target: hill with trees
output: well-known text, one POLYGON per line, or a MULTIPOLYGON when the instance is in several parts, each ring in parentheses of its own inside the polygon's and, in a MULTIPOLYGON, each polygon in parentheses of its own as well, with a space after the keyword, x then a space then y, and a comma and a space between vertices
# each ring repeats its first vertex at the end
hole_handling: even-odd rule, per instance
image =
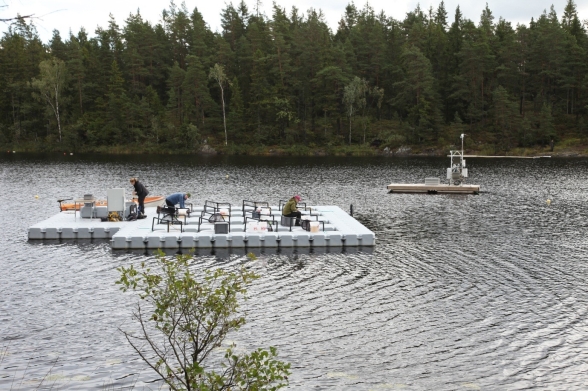
POLYGON ((525 25, 515 25, 494 15, 487 5, 477 22, 464 18, 458 6, 451 17, 442 0, 436 9, 416 9, 398 21, 365 5, 361 10, 352 3, 345 8, 336 32, 328 27, 320 10, 312 9, 304 13, 295 8, 287 11, 275 3, 271 17, 252 11, 243 3, 226 5, 222 13, 222 32, 212 32, 199 12, 171 2, 157 25, 143 19, 139 12, 129 15, 122 27, 112 18, 91 37, 84 29, 63 39, 56 30, 48 43, 41 42, 31 19, 17 18, 0 40, 0 145, 11 150, 59 151, 146 152, 152 153, 217 151, 221 153, 327 153, 367 154, 400 149, 426 153, 445 153, 466 132, 469 149, 492 154, 532 151, 546 147, 553 138, 561 146, 581 146, 588 141, 588 37, 573 0, 569 0, 560 17, 553 7, 525 25))

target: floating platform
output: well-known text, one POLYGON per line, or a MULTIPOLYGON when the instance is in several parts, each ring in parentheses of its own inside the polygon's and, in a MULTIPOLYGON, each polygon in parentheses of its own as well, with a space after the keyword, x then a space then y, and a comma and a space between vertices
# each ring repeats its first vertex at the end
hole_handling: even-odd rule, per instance
POLYGON ((468 185, 464 184, 458 185, 430 184, 393 184, 388 184, 387 188, 390 193, 421 193, 436 194, 440 193, 455 194, 479 194, 480 189, 480 185, 468 185))
MULTIPOLYGON (((112 249, 123 250, 216 248, 236 248, 259 247, 264 248, 297 247, 301 248, 314 247, 354 247, 375 246, 375 235, 361 223, 337 206, 313 206, 311 214, 313 221, 322 221, 319 232, 308 232, 297 226, 293 227, 278 225, 277 231, 266 232, 262 231, 252 232, 249 217, 247 225, 248 231, 245 231, 245 218, 241 209, 232 209, 230 220, 230 232, 226 234, 216 234, 214 228, 214 223, 203 223, 198 233, 198 220, 203 207, 195 207, 183 226, 177 225, 169 225, 169 233, 167 224, 155 224, 152 231, 153 216, 157 216, 156 208, 146 208, 147 218, 133 221, 109 222, 98 219, 82 218, 72 212, 62 212, 46 220, 32 226, 28 230, 29 241, 46 240, 76 240, 99 239, 110 240, 112 249)), ((272 207, 271 211, 275 211, 272 216, 279 224, 280 214, 278 207, 272 207)))

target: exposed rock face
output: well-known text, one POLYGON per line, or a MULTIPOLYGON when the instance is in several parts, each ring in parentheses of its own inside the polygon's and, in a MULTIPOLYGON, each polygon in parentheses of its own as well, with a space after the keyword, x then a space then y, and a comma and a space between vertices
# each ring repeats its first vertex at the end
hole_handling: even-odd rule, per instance
POLYGON ((204 144, 200 149, 199 152, 202 154, 208 154, 213 155, 217 154, 217 151, 209 145, 208 144, 204 144))
POLYGON ((401 146, 395 151, 395 155, 406 155, 410 154, 411 150, 411 148, 406 146, 401 146))

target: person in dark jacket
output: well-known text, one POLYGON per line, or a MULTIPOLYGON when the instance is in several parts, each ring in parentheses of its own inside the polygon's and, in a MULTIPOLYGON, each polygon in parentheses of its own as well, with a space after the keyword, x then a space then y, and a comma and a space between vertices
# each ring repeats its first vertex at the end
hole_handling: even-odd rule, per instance
POLYGON ((284 206, 282 212, 283 215, 287 217, 295 217, 296 221, 295 225, 298 226, 300 225, 300 219, 302 214, 297 208, 297 203, 301 201, 301 196, 299 195, 294 195, 284 206))
POLYGON ((146 197, 149 193, 145 186, 140 182, 139 182, 137 178, 131 178, 130 181, 134 188, 133 194, 137 196, 138 198, 138 213, 139 215, 143 215, 145 214, 145 210, 144 203, 146 197))

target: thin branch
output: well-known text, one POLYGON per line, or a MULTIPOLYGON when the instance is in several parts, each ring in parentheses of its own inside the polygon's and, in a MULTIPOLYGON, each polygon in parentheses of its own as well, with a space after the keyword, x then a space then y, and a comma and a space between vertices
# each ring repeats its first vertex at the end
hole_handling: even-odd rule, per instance
MULTIPOLYGON (((135 315, 141 326, 143 334, 146 338, 141 338, 133 336, 128 333, 124 331, 119 329, 124 334, 126 339, 133 348, 139 355, 148 366, 152 368, 155 372, 159 374, 162 379, 167 379, 167 375, 162 373, 159 369, 154 366, 150 361, 142 352, 137 345, 132 342, 132 339, 144 340, 148 343, 151 349, 156 355, 157 357, 161 359, 163 363, 166 363, 165 354, 159 351, 158 347, 151 340, 148 335, 142 315, 140 306, 138 306, 138 315, 135 315)), ((177 390, 177 388, 170 384, 166 380, 166 382, 172 389, 177 390)))
POLYGON ((20 19, 30 18, 34 18, 34 14, 29 14, 31 15, 19 16, 11 18, 0 18, 0 22, 7 22, 20 19))

